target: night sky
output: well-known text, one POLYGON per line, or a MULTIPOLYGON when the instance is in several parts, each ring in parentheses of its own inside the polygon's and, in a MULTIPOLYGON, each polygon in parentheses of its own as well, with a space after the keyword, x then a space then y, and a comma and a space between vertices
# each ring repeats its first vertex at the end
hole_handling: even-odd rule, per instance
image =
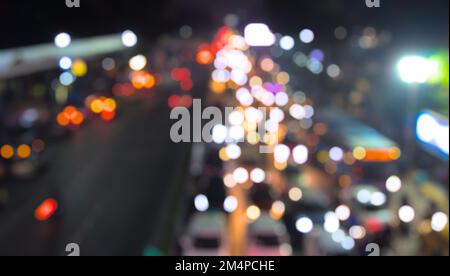
POLYGON ((210 32, 221 24, 223 16, 229 13, 238 13, 245 23, 251 21, 261 21, 269 23, 276 31, 295 34, 303 27, 307 26, 321 33, 331 32, 338 24, 350 27, 372 25, 378 28, 391 30, 404 43, 412 42, 422 44, 425 48, 428 44, 448 48, 448 19, 449 0, 382 0, 382 7, 378 9, 368 9, 363 0, 309 0, 305 1, 241 0, 214 1, 208 0, 171 0, 157 1, 131 0, 123 1, 93 0, 81 0, 82 7, 78 9, 67 9, 64 0, 30 1, 20 0, 1 0, 0 5, 0 27, 3 35, 0 44, 1 49, 52 41, 55 34, 62 31, 70 32, 74 37, 81 37, 119 32, 130 28, 150 40, 163 33, 174 32, 181 26, 187 24, 195 27, 197 33, 210 32))

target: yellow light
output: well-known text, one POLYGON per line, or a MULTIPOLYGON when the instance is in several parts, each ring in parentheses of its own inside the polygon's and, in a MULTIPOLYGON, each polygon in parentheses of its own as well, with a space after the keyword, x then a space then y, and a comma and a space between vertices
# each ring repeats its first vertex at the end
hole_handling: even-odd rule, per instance
POLYGON ((138 89, 142 89, 145 88, 149 89, 154 87, 156 83, 156 80, 154 76, 144 71, 140 71, 138 72, 134 72, 131 77, 131 82, 134 88, 138 89))
POLYGON ((27 145, 20 145, 17 150, 17 154, 19 158, 24 159, 29 158, 31 154, 31 148, 27 145))
POLYGON ((353 150, 353 154, 354 158, 360 161, 365 159, 367 155, 367 151, 362 147, 357 147, 353 150))
POLYGON ((277 82, 283 85, 287 85, 290 81, 290 77, 288 73, 284 72, 279 72, 281 73, 277 74, 276 79, 277 82))
POLYGON ((245 121, 243 126, 246 131, 250 133, 251 132, 256 132, 257 128, 258 128, 258 124, 255 122, 253 122, 245 121))
POLYGON ((288 132, 288 130, 287 126, 283 123, 282 122, 279 126, 278 133, 278 140, 280 141, 284 140, 284 139, 288 132))
POLYGON ((276 220, 280 220, 283 216, 285 213, 285 208, 286 208, 284 203, 280 201, 275 201, 272 205, 272 207, 270 211, 270 215, 272 219, 276 220))
POLYGON ((9 145, 5 145, 1 147, 0 152, 1 157, 5 159, 11 159, 14 155, 14 150, 12 146, 9 145))
POLYGON ((297 202, 301 200, 303 196, 302 190, 300 188, 296 187, 295 187, 291 189, 290 190, 288 194, 291 201, 297 202))
POLYGON ((264 142, 265 144, 274 146, 274 145, 278 144, 279 138, 277 134, 278 133, 274 133, 270 132, 271 133, 266 133, 264 137, 264 142))
POLYGON ((112 112, 116 110, 117 105, 115 100, 110 98, 109 98, 104 101, 104 111, 108 112, 112 112))
POLYGON ((251 87, 260 86, 264 85, 263 84, 263 80, 260 77, 256 76, 255 76, 251 78, 249 83, 251 87))
POLYGON ((99 114, 99 113, 103 112, 104 108, 104 102, 99 99, 95 99, 97 100, 92 101, 90 107, 92 112, 99 114))
POLYGON ((260 140, 260 138, 259 133, 251 131, 253 132, 249 132, 247 136, 247 140, 249 144, 254 145, 258 144, 260 140))
POLYGON ((129 67, 134 71, 140 71, 144 69, 147 65, 147 59, 145 56, 141 55, 138 55, 130 59, 129 63, 129 67))
POLYGON ((320 151, 317 155, 317 159, 320 163, 325 164, 329 159, 329 152, 324 150, 320 151))
POLYGON ((248 208, 246 212, 249 219, 253 221, 257 220, 261 215, 261 211, 260 208, 254 205, 249 207, 248 208))
POLYGON ((225 162, 230 160, 229 156, 227 154, 226 148, 222 148, 219 152, 219 157, 222 161, 226 161, 225 162))
POLYGON ((217 94, 219 94, 223 93, 226 89, 226 85, 225 83, 221 83, 213 81, 210 82, 210 87, 211 91, 217 94))
POLYGON ((86 75, 88 70, 87 64, 82 60, 80 59, 78 59, 74 61, 72 65, 72 72, 75 76, 80 77, 82 77, 86 75))
POLYGON ((427 235, 431 233, 432 233, 431 221, 429 220, 425 220, 419 225, 418 229, 419 233, 423 235, 427 235))
POLYGON ((400 149, 396 147, 394 147, 389 150, 389 158, 393 160, 397 160, 401 157, 402 153, 400 149))
POLYGON ((288 164, 287 162, 280 163, 276 162, 274 162, 274 167, 278 170, 282 171, 286 169, 288 164))

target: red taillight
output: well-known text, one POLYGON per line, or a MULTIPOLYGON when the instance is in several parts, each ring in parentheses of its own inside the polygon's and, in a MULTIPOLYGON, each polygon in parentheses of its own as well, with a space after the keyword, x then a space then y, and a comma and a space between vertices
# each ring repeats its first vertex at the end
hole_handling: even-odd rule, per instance
POLYGON ((369 233, 378 233, 384 230, 384 226, 382 222, 378 219, 376 218, 370 218, 365 224, 365 226, 369 233))
POLYGON ((106 121, 110 121, 114 119, 116 115, 116 112, 114 111, 110 112, 106 111, 103 111, 101 114, 102 119, 106 121))
POLYGON ((56 211, 58 207, 58 204, 56 200, 52 199, 47 199, 38 206, 35 211, 35 217, 40 221, 44 221, 49 219, 56 211))

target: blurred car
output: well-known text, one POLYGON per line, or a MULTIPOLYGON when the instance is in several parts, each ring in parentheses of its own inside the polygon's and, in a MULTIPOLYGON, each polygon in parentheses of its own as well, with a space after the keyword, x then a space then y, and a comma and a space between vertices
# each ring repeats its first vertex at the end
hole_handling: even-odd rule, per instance
MULTIPOLYGON (((297 249, 304 248, 305 238, 306 235, 298 230, 297 225, 297 221, 301 218, 309 218, 314 225, 323 225, 325 215, 329 210, 327 209, 330 203, 329 199, 321 193, 311 189, 303 188, 301 191, 301 196, 299 200, 292 200, 289 196, 286 200, 287 203, 286 208, 285 221, 288 226, 288 230, 291 236, 293 246, 297 249)), ((296 189, 299 187, 295 187, 291 189, 296 189)))
POLYGON ((388 229, 389 224, 393 218, 393 214, 387 207, 387 195, 374 185, 356 185, 351 187, 347 196, 350 196, 350 203, 358 224, 364 226, 369 234, 378 234, 383 232, 388 229))
POLYGON ((181 237, 180 243, 182 248, 183 256, 224 256, 228 255, 228 247, 226 237, 226 216, 224 213, 213 211, 203 213, 195 213, 192 217, 189 223, 187 232, 185 236, 181 237))
POLYGON ((34 104, 36 105, 22 106, 14 106, 8 109, 11 110, 5 114, 7 114, 4 119, 5 130, 8 132, 8 136, 14 140, 33 140, 39 138, 43 138, 47 140, 55 140, 55 141, 66 138, 70 133, 69 129, 60 127, 54 118, 53 110, 49 105, 43 104, 34 104))
POLYGON ((272 219, 268 213, 264 212, 259 219, 252 223, 249 227, 247 256, 288 256, 292 255, 292 248, 290 244, 290 239, 286 227, 282 222, 272 219))
POLYGON ((39 175, 48 163, 43 152, 45 149, 45 143, 39 139, 34 140, 17 140, 18 146, 13 147, 15 152, 13 157, 8 162, 8 176, 13 179, 22 180, 31 180, 39 176, 39 175))
POLYGON ((38 176, 39 172, 41 169, 43 165, 39 160, 16 160, 18 161, 14 161, 11 165, 11 174, 13 178, 20 180, 31 180, 38 176))
MULTIPOLYGON (((436 210, 439 210, 448 216, 449 210, 449 206, 448 191, 443 187, 437 183, 428 181, 420 184, 420 195, 427 201, 434 205, 436 210)), ((424 240, 424 244, 430 248, 440 248, 429 244, 437 243, 440 244, 448 244, 449 240, 449 224, 447 223, 441 232, 435 233, 423 230, 421 234, 424 240)), ((447 248, 447 256, 448 254, 448 246, 447 248)))
POLYGON ((30 180, 36 177, 45 164, 41 155, 45 148, 45 144, 41 137, 47 136, 47 131, 53 124, 51 110, 48 105, 42 104, 33 104, 35 105, 17 106, 12 106, 9 108, 10 112, 6 113, 4 120, 5 129, 5 140, 2 144, 13 148, 13 154, 9 157, 6 175, 12 178, 22 180, 30 180))
POLYGON ((9 133, 15 137, 28 137, 32 136, 35 137, 40 136, 44 133, 46 129, 52 122, 51 112, 49 107, 45 105, 36 105, 32 106, 24 106, 12 107, 10 112, 6 113, 8 114, 5 119, 5 125, 9 133))
POLYGON ((318 191, 312 189, 302 188, 302 198, 298 201, 291 201, 288 211, 296 216, 294 217, 295 221, 300 215, 309 217, 315 224, 322 224, 324 220, 324 216, 328 210, 327 208, 330 204, 330 200, 322 193, 318 191))

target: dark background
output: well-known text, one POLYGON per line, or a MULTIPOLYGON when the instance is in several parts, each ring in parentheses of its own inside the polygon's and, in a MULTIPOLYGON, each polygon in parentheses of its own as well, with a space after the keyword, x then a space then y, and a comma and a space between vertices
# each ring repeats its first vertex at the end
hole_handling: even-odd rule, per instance
MULTIPOLYGON (((227 13, 237 13, 241 19, 240 31, 249 22, 263 22, 272 27, 273 31, 296 36, 302 28, 312 28, 317 35, 317 43, 326 53, 328 60, 340 64, 346 74, 339 83, 324 78, 325 74, 303 78, 299 68, 286 67, 293 70, 293 87, 302 87, 312 96, 316 106, 326 108, 336 97, 346 104, 359 79, 369 80, 372 87, 360 109, 364 111, 358 118, 399 143, 403 140, 402 127, 409 111, 407 86, 399 83, 393 64, 410 50, 435 51, 442 48, 448 52, 449 0, 381 0, 382 8, 367 8, 364 0, 127 0, 118 1, 98 0, 81 0, 81 8, 67 8, 64 0, 0 0, 0 49, 51 42, 58 32, 68 32, 75 38, 117 33, 130 29, 136 32, 146 49, 163 34, 176 34, 182 25, 192 25, 195 34, 204 41, 209 41, 227 13), (368 50, 352 46, 349 40, 338 42, 333 35, 335 27, 344 25, 355 38, 368 26, 393 33, 393 44, 368 50), (367 70, 369 64, 375 64, 377 70, 367 70)), ((0 255, 62 255, 67 242, 80 241, 83 254, 102 255, 139 255, 146 244, 169 250, 175 237, 173 229, 185 227, 177 214, 178 209, 188 206, 184 180, 189 160, 189 144, 172 144, 168 137, 171 123, 165 97, 173 93, 172 89, 160 87, 158 92, 137 105, 123 105, 116 124, 102 124, 96 121, 75 133, 73 137, 51 145, 48 153, 50 164, 47 172, 30 185, 11 184, 11 201, 0 219, 0 255), (48 196, 57 198, 61 205, 61 217, 44 224, 37 223, 31 211, 48 196)), ((24 96, 32 85, 50 83, 58 73, 54 71, 11 81, 8 92, 17 103, 26 104, 24 96)), ((91 70, 94 74, 78 82, 71 95, 84 99, 83 92, 92 92, 96 70, 91 70)), ((206 73, 194 66, 195 95, 207 91, 206 73)), ((421 163, 427 163, 427 170, 445 170, 440 163, 421 156, 421 163)), ((119 61, 126 63, 128 53, 118 56, 119 61)), ((436 94, 427 87, 424 96, 436 94)), ((1 114, 9 115, 9 110, 0 108, 1 114)), ((423 107, 429 108, 427 101, 420 101, 423 107)), ((2 106, 16 108, 7 101, 2 106)), ((443 98, 448 101, 448 87, 443 98)), ((172 39, 182 47, 180 39, 172 39)), ((123 81, 119 73, 116 80, 123 81)))
POLYGON ((449 0, 381 0, 382 5, 381 9, 370 9, 365 6, 365 0, 308 0, 304 1, 268 0, 227 0, 222 1, 200 0, 173 0, 155 1, 133 0, 119 1, 97 0, 81 0, 82 7, 78 9, 70 9, 65 6, 65 0, 26 1, 22 0, 1 0, 0 5, 0 30, 2 34, 0 41, 0 49, 47 42, 51 41, 57 32, 68 31, 75 37, 81 37, 119 32, 128 29, 133 29, 141 35, 150 40, 163 33, 176 31, 181 26, 187 24, 193 26, 197 32, 211 31, 212 27, 220 26, 224 15, 228 13, 236 13, 240 15, 243 23, 258 20, 269 23, 277 31, 297 33, 301 27, 309 27, 320 33, 329 32, 339 25, 350 27, 371 24, 378 28, 388 29, 394 32, 398 40, 406 44, 412 41, 422 44, 417 46, 437 45, 448 48, 448 34, 443 38, 442 33, 448 33, 449 20, 448 16, 449 0), (421 41, 417 42, 416 36, 420 34, 421 41))

